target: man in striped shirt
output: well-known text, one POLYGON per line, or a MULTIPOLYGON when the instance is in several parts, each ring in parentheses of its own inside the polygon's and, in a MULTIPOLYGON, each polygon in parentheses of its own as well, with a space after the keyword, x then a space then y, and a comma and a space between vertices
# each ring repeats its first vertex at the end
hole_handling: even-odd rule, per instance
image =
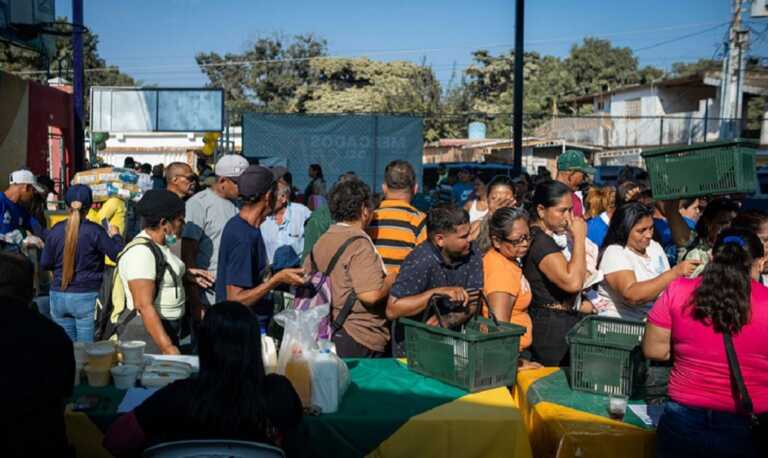
POLYGON ((413 167, 407 161, 396 160, 389 163, 385 170, 385 181, 382 187, 384 199, 373 213, 372 219, 368 228, 368 232, 385 264, 389 275, 397 274, 403 261, 416 246, 427 239, 426 222, 426 215, 412 206, 410 202, 417 190, 416 178, 413 167))

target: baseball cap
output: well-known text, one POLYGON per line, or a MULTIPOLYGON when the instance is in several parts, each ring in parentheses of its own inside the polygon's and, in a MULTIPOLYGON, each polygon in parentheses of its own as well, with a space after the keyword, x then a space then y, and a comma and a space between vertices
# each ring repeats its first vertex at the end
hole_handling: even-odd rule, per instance
POLYGON ((250 165, 245 170, 236 180, 238 185, 239 193, 243 198, 248 199, 262 195, 271 188, 275 180, 274 174, 267 168, 257 165, 250 165))
POLYGON ((156 190, 152 189, 145 192, 142 197, 136 205, 136 211, 139 215, 144 217, 171 218, 184 212, 185 208, 185 202, 171 191, 165 190, 156 190))
POLYGON ((216 176, 222 177, 235 178, 240 176, 249 165, 248 161, 243 156, 236 154, 227 154, 220 158, 218 162, 215 165, 214 172, 216 176))
POLYGON ((77 184, 70 187, 67 191, 65 195, 65 200, 68 206, 72 206, 72 203, 76 201, 82 203, 81 208, 87 209, 91 207, 92 203, 92 193, 91 188, 85 185, 77 184))
POLYGON ((34 174, 30 171, 25 169, 20 169, 22 170, 17 170, 11 173, 9 183, 13 185, 18 184, 29 184, 33 186, 37 192, 42 193, 46 192, 45 188, 38 183, 36 178, 34 174))
POLYGON ((557 160, 557 167, 559 171, 580 171, 589 175, 594 175, 597 170, 589 165, 582 151, 576 150, 567 150, 559 156, 557 160))

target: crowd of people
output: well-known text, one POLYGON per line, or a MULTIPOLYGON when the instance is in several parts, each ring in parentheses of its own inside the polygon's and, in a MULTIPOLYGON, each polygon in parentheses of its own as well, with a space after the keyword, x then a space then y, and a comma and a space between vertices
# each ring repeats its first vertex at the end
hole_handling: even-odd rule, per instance
MULTIPOLYGON (((113 426, 104 443, 115 453, 134 451, 161 440, 207 436, 260 440, 282 446, 302 414, 291 386, 280 376, 265 376, 258 336, 269 329, 275 306, 316 272, 328 272, 331 288, 332 339, 340 357, 403 357, 405 336, 397 318, 409 317, 431 325, 457 328, 480 312, 526 328, 519 345, 521 370, 545 366, 568 366, 570 353, 565 337, 582 318, 589 315, 648 321, 643 349, 647 358, 671 367, 667 403, 659 425, 658 456, 688 456, 758 456, 750 437, 750 420, 739 401, 744 396, 731 389, 733 376, 723 337, 738 351, 738 363, 756 414, 768 413, 768 347, 761 344, 768 332, 768 264, 768 213, 741 210, 738 196, 655 202, 647 179, 622 178, 613 186, 595 186, 588 179, 594 172, 581 151, 569 150, 559 156, 554 180, 548 173, 484 179, 464 169, 455 178, 444 172, 428 193, 421 193, 413 165, 398 159, 387 165, 380 193, 349 171, 327 189, 321 166, 312 163, 304 196, 297 195, 290 172, 283 167, 265 168, 234 154, 220 157, 203 190, 190 165, 176 163, 146 171, 149 182, 140 201, 127 206, 117 197, 95 205, 88 186, 70 185, 64 197, 70 217, 49 230, 34 229, 26 205, 46 190, 26 171, 14 172, 10 187, 0 198, 4 219, 0 232, 29 231, 44 241, 39 267, 52 272, 49 315, 62 330, 55 333, 58 340, 90 342, 116 335, 121 340, 144 339, 149 353, 199 353, 201 372, 196 380, 170 385, 113 426), (424 213, 415 202, 431 203, 424 213), (440 317, 429 307, 436 301, 440 317)), ((0 276, 1 289, 13 303, 30 304, 32 294, 12 276, 0 276)), ((14 253, 0 257, 0 273, 21 261, 14 253)), ((54 334, 50 325, 25 314, 28 323, 54 334)), ((61 401, 68 392, 63 386, 54 391, 61 401)))

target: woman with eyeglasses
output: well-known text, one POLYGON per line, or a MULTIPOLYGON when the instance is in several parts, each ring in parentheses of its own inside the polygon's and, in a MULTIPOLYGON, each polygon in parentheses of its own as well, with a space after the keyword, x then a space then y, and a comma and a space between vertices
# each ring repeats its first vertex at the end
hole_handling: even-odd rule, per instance
POLYGON ((532 319, 532 330, 534 338, 531 347, 532 359, 546 366, 560 366, 568 364, 568 345, 565 340, 566 333, 581 319, 577 299, 583 289, 587 274, 586 249, 586 224, 582 218, 573 216, 573 191, 563 183, 549 180, 538 184, 534 191, 529 212, 532 217, 530 246, 524 262, 523 273, 530 283, 533 297, 529 312, 532 319))
POLYGON ((530 285, 523 275, 520 261, 528 251, 530 240, 527 214, 524 210, 515 208, 500 208, 488 220, 488 235, 478 240, 478 246, 483 254, 484 285, 483 290, 488 300, 489 306, 498 320, 523 326, 527 329, 520 341, 520 360, 522 368, 531 368, 539 366, 530 362, 531 356, 529 348, 532 342, 532 321, 527 311, 532 299, 530 285))
POLYGON ((637 320, 644 319, 653 302, 669 284, 678 277, 690 275, 698 265, 698 261, 682 261, 671 269, 666 255, 661 245, 653 240, 654 226, 653 216, 654 210, 638 202, 631 202, 620 207, 614 213, 601 249, 599 260, 599 269, 606 276, 598 288, 598 294, 606 305, 600 310, 601 315, 637 320))

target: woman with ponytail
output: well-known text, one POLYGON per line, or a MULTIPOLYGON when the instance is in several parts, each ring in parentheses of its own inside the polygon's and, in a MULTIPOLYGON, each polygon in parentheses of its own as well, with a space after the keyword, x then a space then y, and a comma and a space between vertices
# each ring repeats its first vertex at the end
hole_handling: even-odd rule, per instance
POLYGON ((673 360, 668 392, 670 399, 665 406, 657 430, 657 457, 753 457, 764 456, 755 443, 757 425, 750 424, 750 416, 741 406, 744 398, 740 393, 726 353, 726 337, 731 336, 736 359, 755 414, 759 415, 768 412, 768 347, 765 342, 768 331, 768 289, 757 282, 766 261, 763 245, 754 233, 746 229, 732 228, 721 231, 714 244, 712 258, 699 278, 680 278, 671 283, 657 301, 649 314, 643 344, 643 352, 648 359, 659 361, 673 360))
POLYGON ((107 229, 86 219, 87 214, 92 204, 92 194, 89 187, 82 185, 74 185, 68 189, 65 199, 69 209, 69 218, 55 225, 49 233, 41 258, 41 268, 53 271, 54 275, 50 293, 51 317, 58 324, 62 326, 72 341, 93 342, 94 316, 96 301, 102 281, 105 255, 115 260, 124 245, 118 228, 110 225, 107 229))

